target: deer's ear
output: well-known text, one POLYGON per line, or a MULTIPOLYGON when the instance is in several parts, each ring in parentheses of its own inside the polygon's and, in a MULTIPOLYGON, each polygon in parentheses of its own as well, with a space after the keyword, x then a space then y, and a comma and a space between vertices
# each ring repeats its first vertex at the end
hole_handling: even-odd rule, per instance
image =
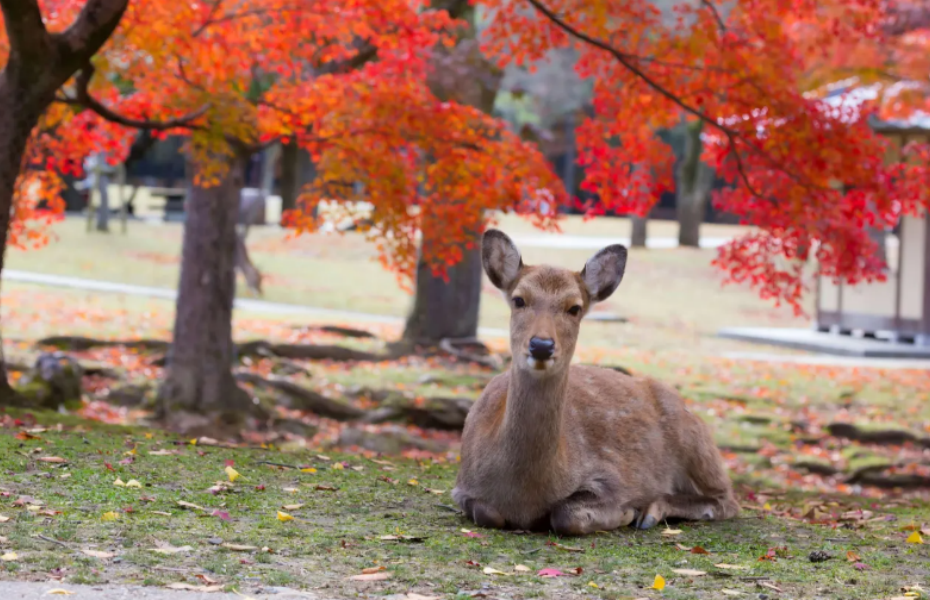
POLYGON ((623 246, 618 244, 609 246, 599 251, 587 261, 581 273, 581 277, 591 297, 592 303, 606 300, 618 287, 623 277, 627 256, 627 249, 623 246))
POLYGON ((484 233, 482 243, 482 261, 483 267, 493 285, 499 289, 507 291, 516 279, 523 265, 520 253, 510 238, 500 230, 490 229, 484 233))

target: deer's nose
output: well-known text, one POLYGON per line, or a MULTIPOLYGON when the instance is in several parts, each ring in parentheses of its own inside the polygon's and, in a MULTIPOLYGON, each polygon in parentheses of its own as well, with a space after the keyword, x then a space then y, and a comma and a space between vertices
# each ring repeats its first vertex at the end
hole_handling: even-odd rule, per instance
POLYGON ((555 343, 553 339, 545 339, 536 337, 532 337, 529 343, 529 350, 530 354, 534 359, 541 360, 545 360, 551 358, 554 352, 555 347, 555 343))

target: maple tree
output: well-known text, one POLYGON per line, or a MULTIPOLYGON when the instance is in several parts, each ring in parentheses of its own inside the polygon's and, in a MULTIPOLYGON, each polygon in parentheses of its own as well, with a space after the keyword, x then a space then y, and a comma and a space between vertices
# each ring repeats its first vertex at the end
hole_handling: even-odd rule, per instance
MULTIPOLYGON (((7 244, 42 243, 42 229, 29 226, 37 220, 47 223, 50 217, 35 210, 44 200, 53 211, 63 209, 59 194, 62 187, 58 174, 69 169, 68 159, 74 155, 68 141, 83 143, 89 136, 75 138, 67 135, 67 117, 62 113, 46 114, 57 90, 99 49, 116 27, 125 9, 127 0, 92 0, 82 1, 56 0, 3 0, 0 4, 2 23, 0 30, 0 123, 0 270, 7 244)), ((16 397, 7 380, 5 366, 0 359, 0 404, 16 401, 16 397)))
POLYGON ((716 207, 759 229, 720 248, 715 262, 734 281, 746 281, 767 297, 801 310, 805 262, 815 257, 819 273, 851 283, 882 279, 884 266, 865 227, 892 226, 902 213, 916 213, 927 205, 926 193, 903 193, 900 165, 883 165, 885 142, 868 128, 869 106, 856 110, 828 105, 816 94, 805 94, 812 86, 811 72, 818 71, 824 83, 840 77, 843 68, 865 63, 866 50, 886 47, 891 28, 880 26, 901 9, 897 3, 744 0, 729 2, 710 0, 668 3, 563 0, 484 1, 493 15, 484 49, 502 64, 527 64, 542 57, 550 48, 575 47, 579 53, 578 72, 594 81, 594 115, 582 124, 577 135, 580 160, 587 170, 583 188, 599 195, 598 210, 613 209, 644 215, 672 181, 672 154, 652 132, 675 125, 681 117, 704 123, 704 159, 728 185, 713 195, 716 207), (860 46, 860 55, 830 51, 860 46))
POLYGON ((520 210, 546 217, 540 206, 558 204, 558 180, 536 149, 476 108, 436 98, 427 84, 428 61, 435 47, 451 43, 459 25, 445 10, 434 10, 407 0, 296 4, 280 0, 256 0, 175 6, 154 0, 132 2, 110 44, 61 94, 62 104, 88 107, 91 118, 128 127, 160 129, 189 135, 188 158, 196 173, 188 203, 174 339, 167 378, 161 390, 163 415, 244 409, 249 402, 232 378, 231 310, 234 292, 233 249, 243 166, 250 155, 271 143, 295 141, 313 156, 317 177, 303 193, 303 210, 290 215, 289 222, 300 232, 317 228, 313 205, 323 200, 338 201, 350 212, 359 196, 376 207, 374 223, 364 232, 377 243, 386 266, 410 275, 417 263, 417 235, 427 220, 438 234, 428 254, 437 271, 461 258, 462 244, 474 234, 456 225, 462 217, 479 223, 486 209, 520 210))

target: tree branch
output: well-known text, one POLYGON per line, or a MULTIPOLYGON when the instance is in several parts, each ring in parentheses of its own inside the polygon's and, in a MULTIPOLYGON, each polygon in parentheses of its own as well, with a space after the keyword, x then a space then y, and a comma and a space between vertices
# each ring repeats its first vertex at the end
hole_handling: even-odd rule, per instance
POLYGON ((0 9, 3 15, 6 32, 10 47, 10 63, 18 64, 24 62, 41 61, 49 50, 49 36, 42 20, 40 9, 36 0, 0 0, 0 9))
POLYGON ((710 10, 718 25, 718 27, 721 33, 725 33, 727 30, 725 23, 717 9, 714 5, 711 0, 701 0, 701 4, 706 7, 710 10))
POLYGON ((50 36, 60 52, 59 70, 66 72, 68 77, 90 59, 103 45, 115 30, 127 7, 129 0, 88 0, 78 17, 68 29, 61 33, 50 36))
POLYGON ((76 80, 76 99, 64 98, 58 101, 81 105, 107 120, 127 127, 145 130, 167 130, 182 127, 190 129, 200 129, 192 123, 204 114, 208 110, 207 105, 188 115, 164 121, 141 120, 122 115, 105 106, 101 102, 90 95, 88 87, 95 71, 94 67, 88 63, 81 71, 76 80))

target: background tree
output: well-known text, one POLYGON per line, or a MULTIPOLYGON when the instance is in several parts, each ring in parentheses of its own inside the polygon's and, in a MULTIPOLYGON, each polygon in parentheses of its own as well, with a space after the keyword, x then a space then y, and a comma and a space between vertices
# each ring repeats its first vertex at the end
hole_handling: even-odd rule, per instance
POLYGON ((914 195, 901 200, 883 160, 885 143, 868 128, 867 113, 835 108, 802 91, 809 89, 811 60, 846 40, 879 45, 885 35, 876 25, 885 19, 888 6, 869 2, 793 3, 703 0, 677 3, 675 28, 664 25, 661 10, 648 0, 620 3, 567 0, 529 0, 519 3, 490 0, 486 4, 495 13, 486 50, 504 64, 535 60, 551 47, 575 47, 580 53, 578 72, 594 79, 594 114, 578 129, 579 156, 587 168, 584 186, 611 207, 642 214, 670 184, 672 154, 652 133, 654 129, 673 126, 683 111, 689 121, 702 120, 707 142, 703 158, 728 185, 715 194, 716 207, 760 228, 722 247, 714 263, 726 271, 730 280, 747 282, 768 297, 801 310, 805 262, 815 257, 820 273, 853 283, 884 278, 882 263, 864 224, 892 224, 903 211, 917 211, 927 200, 914 195), (627 166, 635 160, 645 160, 653 170, 630 170, 627 166))

